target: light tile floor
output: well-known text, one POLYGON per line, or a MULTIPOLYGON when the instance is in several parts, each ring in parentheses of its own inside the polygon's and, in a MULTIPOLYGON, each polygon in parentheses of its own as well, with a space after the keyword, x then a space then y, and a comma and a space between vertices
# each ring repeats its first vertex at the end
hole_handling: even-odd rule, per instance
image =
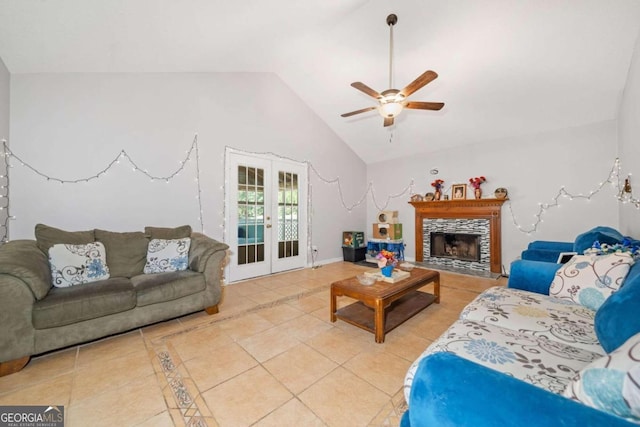
MULTIPOLYGON (((21 372, 0 378, 0 405, 65 405, 67 427, 100 426, 350 426, 397 426, 406 406, 402 393, 404 374, 414 359, 457 318, 462 308, 481 291, 492 286, 506 284, 506 279, 487 279, 441 271, 441 304, 429 307, 388 334, 383 344, 375 344, 373 334, 338 320, 335 324, 329 321, 329 286, 333 282, 369 269, 343 261, 315 269, 306 269, 247 281, 225 286, 219 314, 211 316, 201 312, 90 343, 33 358, 21 372)), ((339 308, 353 301, 342 296, 338 302, 339 308)))

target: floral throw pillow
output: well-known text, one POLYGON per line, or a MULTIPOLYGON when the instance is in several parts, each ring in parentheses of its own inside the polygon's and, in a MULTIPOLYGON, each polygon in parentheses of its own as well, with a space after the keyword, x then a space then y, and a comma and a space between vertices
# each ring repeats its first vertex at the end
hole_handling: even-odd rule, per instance
POLYGON ((607 355, 590 363, 582 369, 565 389, 564 396, 583 403, 589 406, 608 412, 635 422, 640 422, 640 391, 638 381, 640 374, 640 334, 636 334, 628 340, 619 348, 607 355))
POLYGON ((49 248, 49 260, 52 277, 52 284, 56 287, 68 287, 106 279, 110 277, 109 269, 106 263, 106 253, 104 245, 100 242, 93 242, 86 244, 55 244, 49 248))
POLYGON ((144 269, 145 274, 166 272, 170 272, 186 270, 188 266, 188 256, 191 240, 190 238, 183 238, 181 239, 173 239, 169 240, 161 239, 153 239, 149 242, 147 254, 147 260, 144 269))
POLYGON ((596 311, 611 294, 618 290, 622 284, 631 266, 634 262, 632 256, 627 253, 613 253, 604 255, 576 255, 557 271, 550 288, 549 295, 579 304, 596 311))

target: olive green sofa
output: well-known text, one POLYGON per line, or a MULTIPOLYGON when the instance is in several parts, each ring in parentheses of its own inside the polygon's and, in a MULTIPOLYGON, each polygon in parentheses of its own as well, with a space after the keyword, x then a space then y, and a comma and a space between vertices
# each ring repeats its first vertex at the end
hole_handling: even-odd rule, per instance
POLYGON ((189 225, 173 229, 148 227, 143 232, 130 232, 122 233, 99 230, 68 232, 39 224, 36 228, 36 240, 13 240, 0 246, 0 376, 19 371, 27 364, 31 356, 89 341, 201 310, 211 314, 217 313, 221 295, 224 264, 229 246, 199 233, 192 233, 189 225), (107 279, 70 287, 54 287, 47 249, 57 242, 67 244, 83 244, 101 241, 106 249, 106 260, 112 275, 107 279), (184 238, 188 236, 190 240, 187 270, 144 275, 143 270, 147 258, 147 244, 152 239, 184 238))

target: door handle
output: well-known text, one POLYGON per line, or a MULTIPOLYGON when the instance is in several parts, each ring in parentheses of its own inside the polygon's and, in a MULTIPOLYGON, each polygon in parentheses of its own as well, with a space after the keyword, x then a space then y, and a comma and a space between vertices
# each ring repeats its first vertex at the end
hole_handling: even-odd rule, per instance
POLYGON ((270 228, 273 226, 270 224, 266 224, 266 228, 270 228))

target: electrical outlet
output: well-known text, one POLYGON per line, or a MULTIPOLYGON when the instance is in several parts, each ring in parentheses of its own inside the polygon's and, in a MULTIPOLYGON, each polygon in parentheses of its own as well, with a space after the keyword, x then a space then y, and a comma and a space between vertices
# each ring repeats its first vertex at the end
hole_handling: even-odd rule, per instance
POLYGON ((314 245, 312 247, 312 251, 314 252, 318 252, 318 247, 314 245))

